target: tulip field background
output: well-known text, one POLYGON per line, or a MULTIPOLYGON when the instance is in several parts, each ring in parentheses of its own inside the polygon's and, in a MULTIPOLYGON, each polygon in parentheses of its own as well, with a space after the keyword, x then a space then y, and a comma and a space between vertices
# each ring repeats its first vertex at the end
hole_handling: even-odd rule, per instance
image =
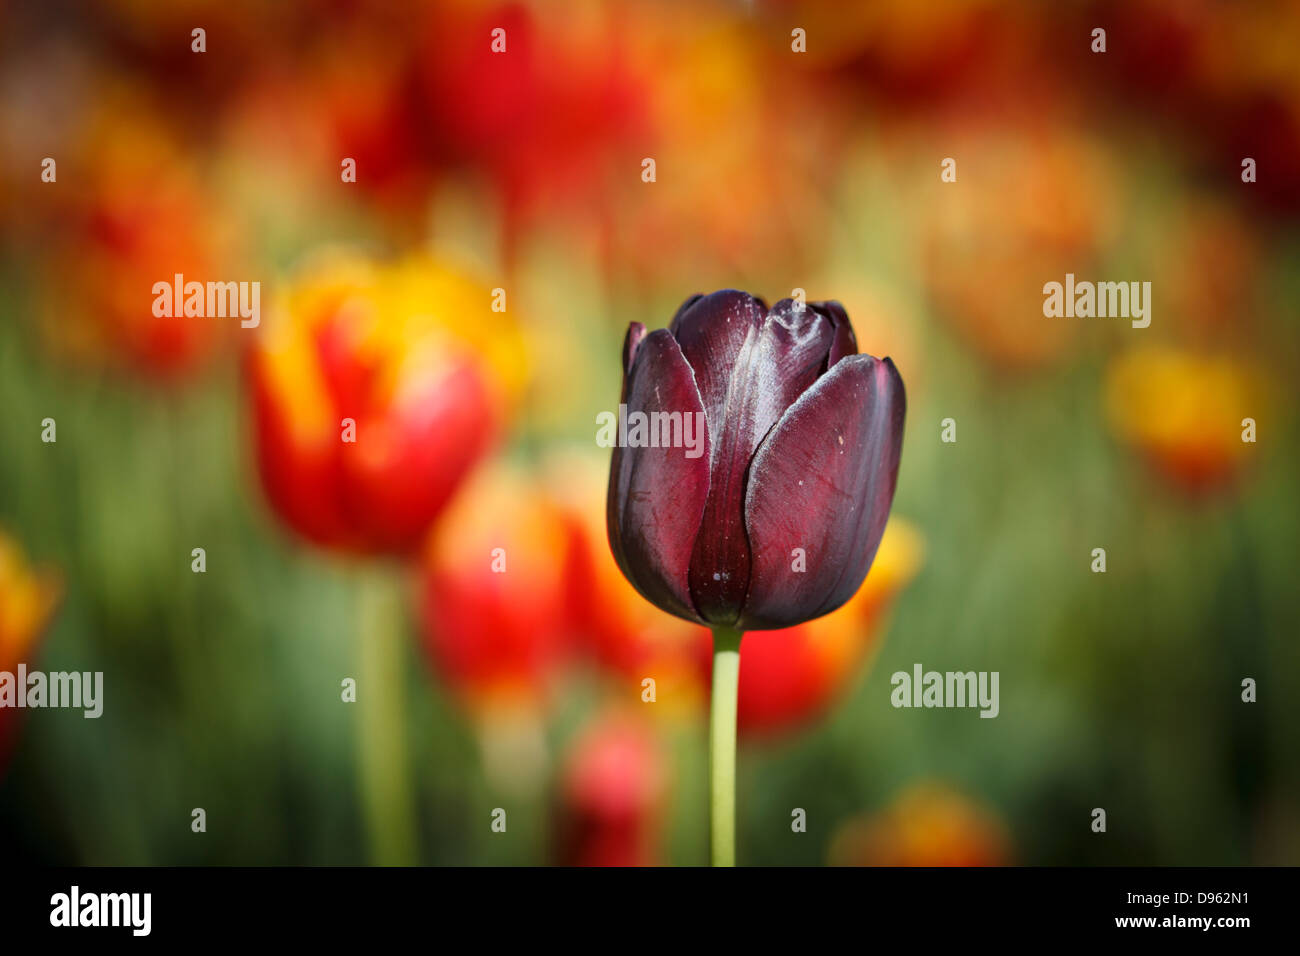
POLYGON ((1294 389, 1300 370, 1300 8, 1292 3, 880 1, 379 4, 360 0, 7 3, 0 21, 0 667, 104 672, 104 716, 65 710, 0 711, 0 860, 24 864, 707 863, 707 664, 698 633, 641 602, 614 570, 602 529, 609 449, 596 447, 596 415, 617 407, 627 323, 662 328, 687 296, 734 286, 775 302, 797 290, 845 304, 863 353, 892 357, 908 389, 907 425, 890 529, 859 600, 796 633, 750 634, 742 646, 737 855, 740 864, 1300 864, 1300 448, 1294 389), (458 431, 384 433, 445 471, 462 460, 470 473, 430 521, 417 520, 400 467, 344 503, 301 484, 296 437, 328 417, 309 387, 317 354, 274 331, 353 272, 366 273, 381 332, 354 349, 407 369, 425 358, 401 318, 432 316, 439 356, 460 355, 483 392, 444 383, 435 395, 476 424, 458 431), (153 316, 151 286, 175 275, 261 283, 262 322, 153 316), (890 675, 924 669, 1000 673, 1000 713, 892 707, 890 675), (1152 322, 1043 316, 1043 283, 1149 280, 1152 322), (414 544, 394 547, 380 512, 414 544))

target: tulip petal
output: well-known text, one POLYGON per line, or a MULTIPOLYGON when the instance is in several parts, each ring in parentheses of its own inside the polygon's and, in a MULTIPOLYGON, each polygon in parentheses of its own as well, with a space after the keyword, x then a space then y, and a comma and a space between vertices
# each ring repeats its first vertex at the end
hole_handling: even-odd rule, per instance
MULTIPOLYGON (((710 450, 707 429, 701 436, 703 453, 692 459, 684 447, 614 447, 607 504, 607 522, 611 548, 623 573, 642 595, 664 610, 689 620, 700 621, 690 595, 688 576, 690 557, 708 495, 710 450)), ((629 417, 638 410, 649 415, 656 412, 677 413, 694 428, 704 409, 691 367, 668 329, 660 329, 641 338, 630 328, 629 340, 635 339, 634 360, 624 385, 624 399, 629 417)))
POLYGON ((674 315, 673 319, 670 323, 670 327, 674 326, 682 315, 692 308, 698 301, 704 298, 704 294, 696 293, 685 300, 674 315))
POLYGON ((623 348, 623 369, 625 382, 635 360, 637 350, 646 333, 645 326, 639 322, 631 322, 627 331, 623 348))
POLYGON ((881 540, 896 485, 905 415, 905 390, 892 360, 855 355, 842 358, 792 405, 761 446, 751 466, 745 504, 746 525, 751 547, 751 576, 740 626, 748 630, 782 628, 829 613, 847 601, 862 584, 881 540), (806 570, 795 570, 792 554, 797 547, 806 553, 806 570))
POLYGON ((701 387, 712 442, 711 487, 691 562, 691 592, 696 609, 712 624, 734 624, 743 605, 750 575, 749 545, 742 516, 748 467, 760 443, 789 407, 823 373, 835 330, 828 317, 786 299, 777 303, 756 327, 744 321, 752 314, 735 298, 720 294, 703 299, 685 318, 694 318, 704 307, 717 305, 737 311, 740 322, 712 316, 704 335, 684 321, 678 333, 689 337, 682 351, 696 370, 705 369, 701 387), (749 325, 737 346, 735 327, 749 325))
POLYGON ((841 303, 834 300, 808 303, 809 307, 826 316, 834 325, 834 337, 827 362, 827 369, 834 366, 843 356, 858 354, 858 347, 851 323, 841 303))
POLYGON ((710 423, 711 438, 718 439, 713 423, 722 421, 725 415, 732 371, 748 335, 761 327, 767 309, 762 301, 746 293, 735 290, 724 290, 704 296, 696 295, 686 301, 670 323, 669 329, 694 372, 705 411, 710 423))

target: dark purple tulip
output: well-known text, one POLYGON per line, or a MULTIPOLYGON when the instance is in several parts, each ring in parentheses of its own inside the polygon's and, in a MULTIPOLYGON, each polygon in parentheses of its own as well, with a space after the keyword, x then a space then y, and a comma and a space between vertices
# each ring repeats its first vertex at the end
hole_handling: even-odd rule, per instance
POLYGON ((849 600, 864 580, 881 540, 896 485, 905 411, 904 385, 891 360, 860 355, 849 319, 838 301, 798 304, 786 298, 769 310, 762 300, 733 289, 687 299, 668 327, 648 334, 640 323, 631 323, 625 340, 622 401, 628 412, 703 413, 708 431, 702 456, 691 458, 679 447, 614 447, 606 518, 612 550, 623 573, 644 597, 673 615, 704 624, 747 630, 784 628, 827 614, 849 600), (806 570, 794 570, 796 547, 806 552, 806 570))

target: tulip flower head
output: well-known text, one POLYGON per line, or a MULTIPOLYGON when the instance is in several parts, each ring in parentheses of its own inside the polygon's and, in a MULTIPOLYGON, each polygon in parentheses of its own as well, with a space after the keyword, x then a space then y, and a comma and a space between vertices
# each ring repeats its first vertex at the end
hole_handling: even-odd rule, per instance
POLYGON ((704 454, 690 458, 682 447, 615 447, 606 509, 611 548, 624 574, 644 597, 675 616, 711 626, 747 630, 782 629, 823 615, 843 605, 861 586, 880 543, 896 486, 905 410, 904 384, 891 361, 859 353, 848 317, 838 302, 798 303, 787 298, 769 309, 762 300, 732 289, 687 299, 668 328, 649 333, 633 322, 625 339, 623 404, 654 422, 663 414, 704 415, 707 431, 704 454))
POLYGON ((490 444, 521 378, 520 339, 513 325, 487 321, 490 293, 459 273, 425 256, 387 267, 343 257, 312 267, 286 291, 249 356, 259 468, 269 501, 292 528, 315 543, 353 553, 410 553, 420 544, 431 523, 490 444))
MULTIPOLYGON (((318 258, 281 291, 247 355, 257 462, 266 497, 281 519, 304 539, 349 557, 412 557, 471 470, 491 446, 522 380, 522 340, 511 319, 491 312, 491 291, 440 259, 425 254, 383 265, 342 252, 318 258)), ((361 754, 368 826, 376 861, 395 864, 411 863, 413 815, 400 743, 402 702, 394 690, 386 709, 366 727, 361 754)), ((387 574, 366 574, 358 599, 364 645, 362 668, 378 683, 396 686, 403 663, 400 629, 402 594, 387 574)))

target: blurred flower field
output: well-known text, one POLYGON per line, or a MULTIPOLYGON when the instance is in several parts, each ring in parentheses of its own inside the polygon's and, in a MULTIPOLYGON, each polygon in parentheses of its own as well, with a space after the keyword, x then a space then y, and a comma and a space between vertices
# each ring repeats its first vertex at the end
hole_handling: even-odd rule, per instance
POLYGON ((1300 375, 1300 9, 1289 3, 944 0, 566 3, 185 0, 0 4, 0 670, 104 672, 104 712, 0 708, 0 855, 19 864, 701 864, 707 861, 708 633, 643 601, 614 565, 605 531, 609 449, 596 446, 597 415, 617 407, 627 324, 662 328, 690 295, 725 288, 843 303, 863 352, 891 357, 908 386, 908 420, 891 520, 865 585, 837 612, 788 629, 746 635, 740 682, 737 847, 755 865, 1300 864, 1300 503, 1295 383, 1300 375), (925 669, 1000 672, 1000 714, 893 707, 890 675, 925 669), (1043 285, 1065 277, 1151 282, 1150 322, 1044 316, 1043 285), (152 285, 174 277, 261 283, 261 320, 155 315, 152 285))

